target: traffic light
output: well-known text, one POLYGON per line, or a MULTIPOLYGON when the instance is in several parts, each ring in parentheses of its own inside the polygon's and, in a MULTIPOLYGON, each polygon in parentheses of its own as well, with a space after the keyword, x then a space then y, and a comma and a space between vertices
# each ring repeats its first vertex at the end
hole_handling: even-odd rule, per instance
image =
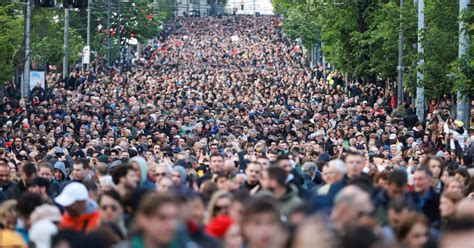
POLYGON ((76 8, 87 8, 88 6, 88 0, 64 0, 64 7, 71 6, 69 7, 76 8))
POLYGON ((55 0, 34 0, 34 2, 35 6, 39 7, 50 8, 55 7, 56 3, 55 4, 55 0))

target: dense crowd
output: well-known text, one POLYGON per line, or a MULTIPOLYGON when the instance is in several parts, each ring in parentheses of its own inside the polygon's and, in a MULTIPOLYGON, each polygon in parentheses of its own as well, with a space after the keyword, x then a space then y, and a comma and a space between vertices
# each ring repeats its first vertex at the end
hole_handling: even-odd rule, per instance
POLYGON ((474 232, 474 188, 473 177, 474 135, 467 130, 464 123, 451 117, 452 101, 443 98, 428 104, 426 120, 418 120, 413 104, 396 107, 392 87, 381 81, 371 82, 349 81, 337 72, 322 66, 310 68, 307 64, 303 49, 282 32, 279 19, 269 16, 234 16, 226 17, 178 18, 169 23, 170 33, 149 43, 124 71, 107 70, 100 60, 94 61, 91 72, 75 72, 63 81, 60 74, 47 74, 47 88, 35 87, 28 98, 19 99, 16 85, 5 85, 0 110, 1 139, 0 178, 0 247, 215 247, 238 248, 319 247, 472 247, 474 232))

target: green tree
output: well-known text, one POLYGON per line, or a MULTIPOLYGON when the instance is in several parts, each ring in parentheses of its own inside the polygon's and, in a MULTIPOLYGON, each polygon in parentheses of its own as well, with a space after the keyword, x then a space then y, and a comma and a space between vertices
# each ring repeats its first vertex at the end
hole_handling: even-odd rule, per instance
POLYGON ((21 46, 23 38, 23 23, 21 13, 19 6, 12 4, 1 4, 0 7, 0 73, 0 82, 12 79, 15 70, 15 66, 22 62, 22 48, 21 46))

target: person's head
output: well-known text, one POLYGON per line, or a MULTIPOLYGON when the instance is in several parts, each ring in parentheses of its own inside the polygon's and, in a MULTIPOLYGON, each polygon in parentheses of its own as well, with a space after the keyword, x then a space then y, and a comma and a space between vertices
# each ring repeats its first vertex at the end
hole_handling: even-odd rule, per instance
POLYGON ((242 223, 242 232, 250 247, 271 247, 272 242, 274 242, 273 238, 276 238, 277 229, 280 224, 280 214, 276 205, 272 200, 265 198, 261 198, 252 200, 245 208, 242 223))
POLYGON ((99 199, 98 204, 99 202, 101 221, 105 223, 110 223, 119 224, 122 218, 123 213, 122 200, 121 196, 117 191, 113 190, 109 190, 102 193, 99 199))
POLYGON ((229 214, 229 210, 231 206, 233 199, 232 195, 229 192, 220 190, 213 193, 208 205, 208 211, 207 209, 208 214, 207 219, 209 220, 214 217, 220 215, 225 215, 229 214))
POLYGON ((14 230, 15 230, 17 221, 18 214, 16 210, 17 202, 16 200, 8 200, 3 202, 0 206, 0 224, 2 224, 5 229, 14 230))
POLYGON ((113 169, 111 175, 112 173, 112 178, 114 183, 118 186, 124 186, 127 188, 136 188, 138 184, 138 178, 136 174, 136 172, 131 166, 124 164, 122 164, 113 169))
POLYGON ((221 171, 223 172, 219 172, 215 174, 214 175, 214 182, 215 182, 218 189, 219 190, 227 190, 229 187, 229 183, 228 185, 229 180, 229 176, 225 172, 221 171))
POLYGON ((456 247, 468 247, 472 246, 472 238, 474 235, 474 215, 472 210, 474 209, 474 201, 471 199, 463 199, 457 204, 454 216, 453 217, 447 226, 446 230, 444 230, 442 239, 439 247, 445 248, 456 247))
POLYGON ((53 166, 50 163, 46 162, 40 162, 38 166, 38 176, 47 179, 49 182, 52 181, 54 174, 53 170, 53 166))
POLYGON ((329 161, 327 165, 323 166, 322 175, 323 180, 328 184, 333 184, 337 182, 343 178, 343 177, 347 172, 347 170, 342 160, 336 159, 337 160, 333 160, 329 161))
POLYGON ((252 162, 247 165, 245 172, 245 173, 247 177, 247 182, 250 184, 256 184, 258 181, 261 173, 262 167, 259 162, 252 162))
POLYGON ((210 157, 210 161, 209 166, 212 173, 215 173, 219 171, 222 171, 224 166, 224 157, 222 154, 218 153, 212 153, 210 157))
POLYGON ((85 179, 89 174, 90 167, 90 163, 89 159, 83 158, 79 158, 74 161, 73 170, 73 176, 75 180, 79 180, 80 181, 85 179))
POLYGON ((343 231, 351 224, 357 223, 363 220, 363 218, 368 216, 373 212, 373 208, 369 194, 358 187, 353 185, 349 185, 341 190, 336 196, 333 210, 330 217, 334 224, 337 230, 343 231))
POLYGON ((445 165, 444 160, 439 157, 434 156, 430 155, 431 156, 426 157, 422 163, 420 164, 423 166, 427 166, 431 172, 433 176, 434 179, 439 179, 441 176, 443 172, 445 165))
POLYGON ((387 215, 389 224, 396 233, 399 230, 402 220, 409 214, 415 210, 413 206, 410 201, 408 201, 405 197, 401 196, 397 196, 397 197, 392 198, 388 206, 388 211, 387 215))
POLYGON ((31 192, 23 192, 18 199, 17 207, 16 209, 19 215, 23 220, 25 224, 26 230, 30 227, 31 223, 30 216, 35 209, 37 207, 43 204, 43 200, 41 196, 38 194, 31 192))
POLYGON ((37 176, 37 169, 34 163, 28 163, 24 165, 22 169, 22 178, 26 180, 30 180, 37 176))
POLYGON ((277 159, 276 163, 277 167, 281 168, 288 174, 290 174, 292 170, 292 166, 290 157, 287 155, 281 155, 277 157, 277 159))
POLYGON ((10 168, 8 164, 9 163, 0 163, 0 187, 8 185, 10 182, 10 168))
POLYGON ((156 191, 159 192, 168 192, 172 189, 174 184, 173 181, 170 176, 167 176, 160 178, 161 179, 156 182, 156 191))
POLYGON ((463 168, 460 168, 455 171, 455 173, 454 178, 461 182, 463 185, 463 187, 467 186, 470 182, 470 178, 471 178, 469 173, 467 169, 463 168))
POLYGON ((423 215, 419 213, 412 213, 403 218, 400 224, 400 228, 396 234, 398 241, 402 243, 405 247, 416 248, 421 248, 425 247, 429 237, 429 223, 427 218, 423 215))
POLYGON ((171 177, 173 181, 174 185, 178 186, 185 185, 186 183, 186 177, 187 179, 186 170, 181 166, 174 166, 172 170, 171 177))
POLYGON ((440 203, 439 207, 441 216, 443 218, 448 218, 452 216, 453 215, 456 208, 456 204, 463 199, 463 195, 459 192, 445 192, 441 195, 440 199, 440 203))
POLYGON ((283 168, 277 167, 271 167, 267 169, 267 170, 269 181, 269 190, 273 191, 274 192, 279 189, 284 189, 286 186, 286 180, 287 176, 286 172, 283 168))
POLYGON ((171 169, 168 165, 164 163, 161 163, 157 165, 155 169, 155 175, 154 173, 155 179, 155 181, 158 182, 161 178, 166 177, 171 175, 171 169))
POLYGON ((413 177, 414 189, 415 192, 424 194, 425 193, 430 189, 432 180, 432 174, 430 170, 426 167, 422 166, 419 166, 414 173, 413 177))
POLYGON ((458 180, 454 178, 452 178, 445 184, 444 191, 445 192, 457 192, 462 193, 463 189, 463 183, 458 180))
POLYGON ((401 169, 395 169, 397 170, 393 170, 388 176, 388 179, 387 192, 390 198, 394 198, 398 196, 402 196, 405 192, 407 187, 407 182, 408 182, 407 178, 407 174, 405 170, 401 169))
POLYGON ((375 186, 379 189, 384 189, 388 188, 388 173, 386 172, 377 172, 374 178, 374 182, 375 186))
POLYGON ((66 179, 67 175, 66 166, 64 162, 58 161, 56 163, 55 161, 53 168, 54 166, 54 178, 59 181, 62 181, 66 179))
POLYGON ((145 239, 152 243, 151 245, 155 247, 162 247, 169 246, 175 236, 178 227, 179 219, 179 212, 178 214, 179 204, 177 198, 171 194, 151 192, 144 196, 144 197, 141 201, 137 211, 136 220, 137 227, 142 230, 145 239))
POLYGON ((61 193, 55 199, 56 203, 65 208, 66 211, 71 217, 76 218, 80 216, 81 214, 85 212, 86 208, 86 203, 89 198, 89 193, 85 185, 81 183, 77 182, 71 182, 65 186, 61 193))
POLYGON ((363 163, 363 158, 359 153, 353 152, 347 152, 344 157, 344 162, 348 170, 348 174, 349 178, 356 176, 361 174, 364 166, 363 163))
POLYGON ((47 196, 49 191, 50 183, 51 182, 46 179, 47 178, 37 177, 28 181, 27 186, 28 184, 28 190, 29 192, 33 192, 39 194, 43 196, 47 196))

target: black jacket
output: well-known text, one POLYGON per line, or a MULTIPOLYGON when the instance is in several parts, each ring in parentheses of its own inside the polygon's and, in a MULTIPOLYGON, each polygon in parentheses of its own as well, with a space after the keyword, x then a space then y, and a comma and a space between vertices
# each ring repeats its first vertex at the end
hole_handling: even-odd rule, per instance
POLYGON ((8 185, 0 187, 0 203, 4 200, 15 199, 19 197, 21 193, 19 188, 17 184, 13 182, 10 182, 8 185))
POLYGON ((430 188, 429 191, 426 196, 422 199, 416 192, 412 192, 411 195, 413 202, 419 211, 424 213, 427 216, 431 223, 433 223, 439 220, 440 218, 439 203, 440 205, 440 195, 435 192, 433 188, 430 188))

